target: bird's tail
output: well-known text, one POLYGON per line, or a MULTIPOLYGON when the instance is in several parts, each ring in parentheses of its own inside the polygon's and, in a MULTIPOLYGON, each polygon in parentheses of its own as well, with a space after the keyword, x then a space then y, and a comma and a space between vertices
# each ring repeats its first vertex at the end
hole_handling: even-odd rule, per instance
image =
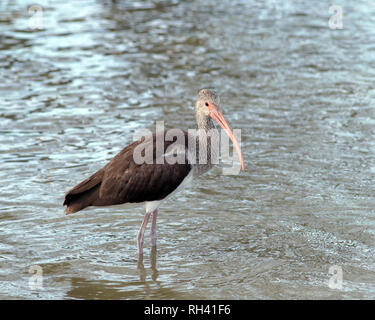
POLYGON ((67 206, 64 213, 69 214, 77 212, 91 205, 98 199, 99 195, 99 191, 104 171, 100 170, 87 179, 83 181, 69 191, 65 196, 63 205, 67 206))
POLYGON ((101 185, 98 185, 93 188, 84 192, 76 194, 69 194, 69 193, 65 196, 65 200, 63 204, 67 206, 66 210, 65 208, 65 213, 68 214, 74 213, 79 211, 93 204, 93 203, 98 196, 99 190, 99 186, 101 185))

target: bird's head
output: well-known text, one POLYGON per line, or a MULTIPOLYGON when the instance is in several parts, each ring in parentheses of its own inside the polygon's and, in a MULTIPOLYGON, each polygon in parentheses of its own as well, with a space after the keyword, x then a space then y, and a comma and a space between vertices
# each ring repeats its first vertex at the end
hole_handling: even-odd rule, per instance
POLYGON ((208 116, 210 115, 210 111, 214 108, 217 110, 221 112, 220 103, 220 98, 216 91, 215 91, 211 89, 201 89, 200 91, 199 89, 196 105, 196 112, 208 116))
POLYGON ((209 89, 203 89, 199 90, 195 108, 197 119, 202 117, 206 118, 210 117, 216 121, 221 127, 226 132, 233 143, 238 154, 240 159, 242 170, 245 171, 244 160, 238 143, 230 127, 224 117, 221 110, 220 103, 220 98, 218 94, 215 90, 209 89))

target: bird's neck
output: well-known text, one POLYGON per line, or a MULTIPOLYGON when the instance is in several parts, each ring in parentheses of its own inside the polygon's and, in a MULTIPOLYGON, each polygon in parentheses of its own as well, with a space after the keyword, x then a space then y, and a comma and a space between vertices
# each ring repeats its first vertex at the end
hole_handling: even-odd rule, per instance
POLYGON ((210 116, 202 115, 199 113, 197 113, 196 116, 196 120, 198 129, 200 129, 206 132, 207 132, 211 129, 214 129, 215 127, 215 126, 210 116))
POLYGON ((195 175, 200 175, 206 172, 211 169, 216 162, 218 158, 219 149, 220 141, 219 132, 212 129, 216 129, 215 125, 210 116, 202 116, 196 115, 197 121, 198 133, 196 143, 197 141, 197 163, 195 167, 195 175))

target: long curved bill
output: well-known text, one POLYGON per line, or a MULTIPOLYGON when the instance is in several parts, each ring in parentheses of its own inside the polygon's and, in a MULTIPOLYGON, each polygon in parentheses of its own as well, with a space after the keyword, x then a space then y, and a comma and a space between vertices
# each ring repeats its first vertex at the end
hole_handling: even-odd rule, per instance
POLYGON ((233 143, 236 150, 239 156, 242 170, 245 171, 245 167, 243 158, 240 147, 231 129, 221 112, 216 108, 210 108, 210 115, 225 131, 226 132, 233 143))

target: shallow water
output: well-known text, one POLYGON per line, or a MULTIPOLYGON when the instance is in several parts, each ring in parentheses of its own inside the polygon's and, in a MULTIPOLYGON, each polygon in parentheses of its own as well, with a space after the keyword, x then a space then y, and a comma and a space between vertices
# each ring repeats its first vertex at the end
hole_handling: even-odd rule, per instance
POLYGON ((1 1, 0 9, 0 182, 0 299, 375 299, 375 186, 375 112, 373 99, 375 94, 375 6, 369 1, 342 1, 344 30, 332 30, 328 26, 330 3, 303 1, 118 1, 41 1, 43 30, 35 30, 28 9, 34 1, 1 1), (150 258, 150 242, 146 237, 143 267, 137 260, 135 238, 145 209, 98 208, 65 217, 62 205, 64 193, 103 165, 132 140, 134 130, 142 128, 154 129, 154 120, 164 120, 168 127, 194 128, 193 104, 198 89, 207 86, 217 88, 221 94, 224 113, 231 126, 242 130, 242 150, 248 171, 234 176, 222 175, 220 166, 203 176, 192 186, 161 207, 158 222, 158 246, 156 257, 150 258), (329 287, 329 269, 336 266, 343 273, 342 289, 329 287), (42 270, 43 288, 30 286, 30 267, 42 270))

